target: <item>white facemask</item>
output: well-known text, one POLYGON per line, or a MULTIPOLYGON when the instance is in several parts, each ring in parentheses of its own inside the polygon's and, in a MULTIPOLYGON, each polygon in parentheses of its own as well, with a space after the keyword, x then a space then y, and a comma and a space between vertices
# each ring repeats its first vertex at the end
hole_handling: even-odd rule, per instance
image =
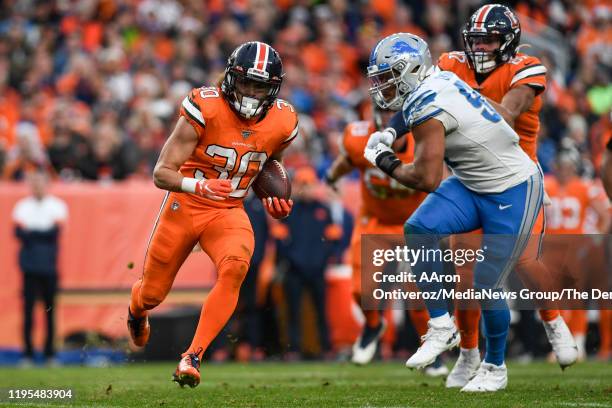
POLYGON ((494 53, 484 52, 474 52, 473 57, 473 62, 475 67, 474 67, 477 73, 487 73, 492 71, 497 66, 496 59, 494 53))
POLYGON ((236 96, 234 103, 234 108, 244 117, 248 119, 260 114, 262 110, 262 103, 257 99, 246 96, 242 96, 240 103, 238 100, 238 96, 236 96))

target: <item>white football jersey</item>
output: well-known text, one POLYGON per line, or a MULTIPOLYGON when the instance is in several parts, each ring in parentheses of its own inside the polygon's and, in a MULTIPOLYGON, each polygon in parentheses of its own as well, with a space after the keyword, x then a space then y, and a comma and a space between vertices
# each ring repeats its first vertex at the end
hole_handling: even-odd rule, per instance
POLYGON ((411 128, 431 118, 439 119, 446 129, 445 146, 445 161, 457 177, 467 188, 478 193, 497 193, 502 192, 525 181, 538 170, 537 166, 519 146, 519 137, 482 95, 475 91, 453 73, 446 71, 438 71, 426 78, 404 103, 402 110, 407 127, 411 128))

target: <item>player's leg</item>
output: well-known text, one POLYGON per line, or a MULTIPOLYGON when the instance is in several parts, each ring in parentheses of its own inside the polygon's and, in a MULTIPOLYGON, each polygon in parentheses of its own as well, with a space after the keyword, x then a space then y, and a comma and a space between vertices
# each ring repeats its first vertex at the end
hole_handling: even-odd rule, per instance
MULTIPOLYGON (((486 290, 501 291, 501 286, 508 273, 513 270, 531 235, 532 229, 542 204, 543 186, 541 175, 537 173, 524 182, 502 193, 482 195, 476 198, 479 212, 482 222, 483 233, 482 248, 484 252, 484 260, 476 265, 474 271, 474 285, 476 290, 486 290)), ((461 391, 470 392, 496 391, 507 386, 507 371, 504 363, 506 343, 510 322, 510 311, 504 297, 494 298, 481 300, 482 315, 487 348, 484 359, 476 375, 461 391)))
POLYGON ((599 322, 600 344, 600 348, 598 354, 598 358, 602 361, 608 361, 612 356, 612 310, 602 309, 599 312, 599 322))
POLYGON ((200 246, 211 258, 217 269, 217 280, 207 297, 202 308, 199 321, 191 344, 183 354, 174 376, 175 381, 182 385, 196 386, 200 380, 199 367, 201 357, 212 341, 224 327, 234 311, 237 303, 241 285, 247 273, 254 248, 254 235, 249 219, 242 207, 225 209, 210 209, 195 221, 197 230, 202 231, 199 240, 200 246))
MULTIPOLYGON (((455 310, 454 314, 456 323, 459 330, 461 339, 460 346, 460 354, 453 368, 446 379, 446 388, 463 388, 475 374, 481 362, 480 353, 478 346, 479 336, 479 328, 481 312, 479 304, 472 305, 464 301, 455 300, 455 310)), ((481 231, 476 234, 462 234, 451 237, 451 247, 453 250, 469 248, 475 250, 480 248, 481 240, 481 231)), ((473 263, 465 263, 462 265, 455 265, 456 272, 460 279, 457 285, 456 289, 462 292, 467 290, 473 288, 473 263)))
MULTIPOLYGON (((518 276, 526 287, 532 290, 543 291, 553 291, 556 289, 551 287, 551 283, 556 281, 545 264, 540 260, 541 244, 545 227, 545 220, 544 209, 541 208, 526 247, 517 264, 516 269, 518 276)), ((539 313, 548 339, 557 360, 562 369, 575 363, 578 355, 576 344, 571 333, 559 311, 554 308, 540 308, 539 313)))
MULTIPOLYGON (((439 251, 439 240, 446 235, 470 231, 479 228, 480 222, 477 209, 473 197, 474 193, 470 192, 456 177, 450 177, 443 182, 437 190, 430 194, 409 219, 405 226, 405 232, 407 245, 411 250, 439 251)), ((406 362, 406 366, 413 368, 420 368, 431 364, 437 356, 446 350, 456 346, 460 342, 460 337, 454 323, 448 313, 448 308, 444 297, 440 296, 436 299, 429 299, 425 301, 430 317, 428 324, 429 328, 422 345, 412 357, 406 362)), ((434 280, 430 282, 424 277, 431 278, 433 273, 443 274, 443 267, 440 257, 418 257, 412 270, 416 275, 420 291, 439 295, 443 288, 442 283, 434 280)))
POLYGON ((361 274, 362 261, 361 258, 361 243, 363 234, 371 234, 372 225, 375 221, 371 218, 363 223, 357 223, 353 232, 351 243, 351 258, 352 268, 353 296, 355 301, 362 310, 365 318, 364 326, 361 333, 353 344, 351 361, 355 364, 361 365, 369 363, 375 355, 379 339, 384 333, 386 329, 386 323, 381 315, 381 310, 365 310, 362 305, 361 300, 362 289, 361 274))
POLYGON ((569 328, 576 342, 578 353, 577 359, 581 361, 586 360, 586 336, 588 325, 587 310, 575 309, 577 310, 568 310, 567 313, 570 316, 567 320, 569 328))
POLYGON ((169 292, 178 271, 196 243, 197 237, 193 231, 191 220, 192 213, 181 194, 169 193, 165 197, 159 214, 150 237, 146 252, 142 277, 132 285, 131 299, 128 311, 128 327, 131 338, 135 345, 141 347, 147 343, 150 331, 148 320, 148 311, 154 308, 162 302, 169 292))
MULTIPOLYGON (((465 304, 456 301, 455 317, 461 336, 461 341, 460 346, 464 349, 477 349, 479 337, 479 324, 481 313, 479 306, 472 308, 465 304)), ((473 287, 471 284, 465 285, 470 287, 463 288, 463 282, 473 282, 473 271, 474 265, 470 263, 466 263, 460 266, 456 265, 457 274, 460 276, 460 281, 457 286, 458 290, 463 291, 473 287)))

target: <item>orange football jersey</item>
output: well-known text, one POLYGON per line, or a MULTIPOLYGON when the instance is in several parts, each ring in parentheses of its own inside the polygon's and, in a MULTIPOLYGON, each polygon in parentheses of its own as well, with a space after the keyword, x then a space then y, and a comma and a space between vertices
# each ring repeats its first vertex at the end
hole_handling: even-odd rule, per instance
POLYGON ((581 234, 585 232, 585 222, 588 209, 593 201, 597 199, 599 195, 599 191, 591 185, 578 177, 573 178, 564 186, 560 185, 556 178, 552 177, 546 177, 545 186, 547 192, 551 200, 552 204, 546 208, 546 232, 552 234, 581 234))
POLYGON ((276 100, 262 120, 246 120, 238 117, 217 87, 195 88, 182 102, 180 112, 195 129, 199 137, 198 143, 191 156, 180 168, 180 172, 186 177, 213 179, 227 179, 231 180, 233 190, 225 201, 216 201, 193 195, 194 198, 207 205, 218 207, 234 207, 240 204, 243 198, 247 195, 248 189, 263 166, 265 161, 288 146, 298 134, 298 120, 296 110, 287 102, 280 99, 276 100))
MULTIPOLYGON (((381 224, 402 225, 426 197, 426 193, 407 188, 388 176, 381 170, 374 166, 366 160, 363 154, 370 134, 376 131, 374 124, 368 121, 357 121, 351 123, 345 128, 342 146, 344 152, 355 167, 360 170, 362 204, 361 211, 362 216, 377 218, 381 224)), ((414 160, 414 138, 408 133, 405 151, 397 153, 398 158, 407 164, 414 160)))
POLYGON ((442 70, 451 71, 473 88, 485 96, 500 104, 503 97, 511 89, 520 85, 530 85, 536 92, 536 96, 529 110, 519 115, 515 121, 514 129, 520 137, 520 145, 533 161, 537 161, 537 145, 536 140, 540 124, 538 115, 542 105, 541 93, 546 89, 546 69, 541 63, 538 58, 519 53, 513 59, 499 66, 491 72, 480 85, 476 80, 475 71, 468 66, 468 61, 464 52, 457 51, 443 54, 439 57, 438 65, 442 70))
MULTIPOLYGON (((589 195, 592 199, 592 202, 598 202, 602 203, 603 207, 610 211, 611 209, 610 203, 602 183, 600 179, 593 179, 595 180, 585 181, 589 186, 589 195)), ((583 226, 583 232, 586 234, 596 234, 607 233, 607 231, 602 231, 598 229, 599 218, 597 213, 593 208, 591 204, 587 209, 583 226)))

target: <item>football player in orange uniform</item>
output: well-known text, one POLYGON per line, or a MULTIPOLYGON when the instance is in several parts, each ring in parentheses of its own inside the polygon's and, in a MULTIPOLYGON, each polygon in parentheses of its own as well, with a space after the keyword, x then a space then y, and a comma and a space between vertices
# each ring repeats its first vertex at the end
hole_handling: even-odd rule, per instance
MULTIPOLYGON (((610 219, 607 200, 602 194, 601 187, 583 180, 577 174, 578 153, 564 152, 558 156, 555 168, 555 177, 546 178, 546 189, 552 203, 547 209, 547 217, 546 234, 571 234, 575 235, 608 231, 610 226, 610 219), (594 216, 597 220, 597 226, 590 227, 595 231, 588 231, 586 226, 589 211, 593 211, 594 216)), ((564 314, 578 347, 578 359, 583 360, 586 356, 585 343, 588 323, 586 310, 566 310, 564 314)), ((552 259, 566 259, 553 251, 552 259)), ((606 313, 602 310, 604 316, 608 317, 606 313)), ((579 266, 571 269, 581 269, 579 266)))
MULTIPOLYGON (((361 250, 362 234, 386 234, 403 235, 404 222, 416 210, 427 194, 405 187, 366 160, 363 154, 370 134, 377 130, 375 123, 386 123, 395 112, 387 112, 374 108, 374 121, 358 121, 348 124, 345 129, 341 146, 341 153, 330 167, 325 177, 328 184, 333 187, 338 179, 356 168, 360 171, 361 194, 362 204, 360 210, 359 219, 353 232, 351 243, 351 259, 353 274, 353 296, 357 304, 361 305, 361 269, 362 265, 361 250)), ((365 317, 365 323, 361 334, 353 345, 352 363, 362 365, 369 363, 375 355, 378 341, 385 331, 387 324, 379 310, 362 310, 365 317)), ((408 134, 397 141, 399 159, 408 163, 414 159, 414 139, 408 134)), ((427 323, 429 316, 427 310, 410 310, 410 317, 420 337, 427 332, 427 323)))
MULTIPOLYGON (((520 147, 536 162, 536 139, 539 128, 539 114, 542 104, 541 94, 546 88, 546 69, 538 59, 518 52, 521 31, 518 18, 510 8, 499 4, 487 4, 473 13, 463 32, 465 50, 446 53, 441 56, 438 62, 439 69, 451 71, 487 98, 502 116, 514 129, 520 137, 520 147)), ((481 364, 478 349, 478 329, 480 310, 456 310, 456 317, 461 336, 461 351, 459 359, 447 379, 446 387, 463 387, 481 364)), ((565 367, 574 363, 576 359, 575 344, 565 323, 557 310, 541 310, 540 315, 544 323, 547 335, 560 365, 565 367)), ((544 232, 544 215, 542 210, 533 228, 534 234, 515 268, 523 280, 546 281, 549 272, 539 259, 540 234, 544 232)), ((452 240, 455 247, 479 248, 479 237, 463 235, 452 240)), ((471 282, 473 265, 466 264, 457 271, 465 282, 471 282)))
MULTIPOLYGON (((282 151, 298 134, 297 114, 291 104, 277 98, 283 75, 281 58, 273 48, 263 42, 248 42, 236 48, 228 60, 221 87, 206 87, 195 89, 182 101, 178 122, 163 148, 154 171, 154 182, 157 187, 168 190, 148 244, 142 277, 133 285, 128 320, 129 333, 135 345, 144 347, 149 337, 148 312, 164 300, 180 267, 197 243, 208 254, 217 268, 218 277, 204 304, 192 343, 183 354, 174 375, 174 381, 194 387, 200 382, 199 366, 203 353, 224 326, 235 309, 241 284, 247 272, 254 245, 253 231, 242 202, 251 184, 267 160, 280 157, 282 151)), ((285 218, 291 211, 292 201, 274 197, 262 200, 266 209, 273 218, 285 218)))

